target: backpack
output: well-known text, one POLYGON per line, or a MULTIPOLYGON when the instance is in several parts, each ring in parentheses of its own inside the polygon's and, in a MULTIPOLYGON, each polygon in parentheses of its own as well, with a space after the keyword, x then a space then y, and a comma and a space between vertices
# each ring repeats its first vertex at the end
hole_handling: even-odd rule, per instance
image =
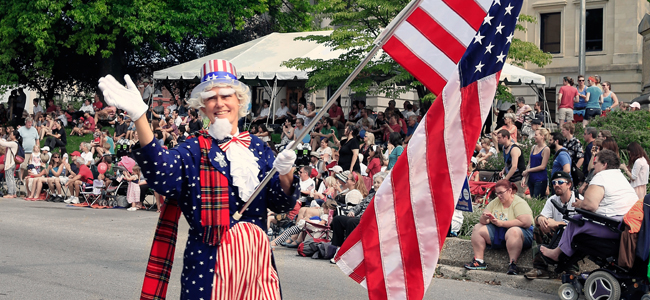
POLYGON ((572 178, 574 188, 578 186, 583 182, 585 178, 584 174, 580 168, 576 167, 574 160, 567 148, 562 148, 561 150, 556 153, 555 158, 563 151, 567 151, 565 152, 570 155, 571 161, 571 170, 570 174, 572 178))
MULTIPOLYGON (((22 146, 17 142, 16 143, 18 147, 17 149, 17 153, 14 154, 14 161, 16 165, 20 165, 24 162, 25 158, 25 152, 22 146)), ((10 149, 10 150, 12 153, 14 152, 10 149)))

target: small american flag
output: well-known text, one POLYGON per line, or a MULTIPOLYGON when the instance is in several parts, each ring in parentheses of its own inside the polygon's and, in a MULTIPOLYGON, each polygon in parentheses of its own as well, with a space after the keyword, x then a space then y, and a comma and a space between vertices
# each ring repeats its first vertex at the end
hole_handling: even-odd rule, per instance
POLYGON ((404 22, 389 25, 389 29, 396 27, 392 36, 388 37, 383 49, 428 88, 438 96, 416 130, 407 147, 369 205, 359 225, 343 244, 335 259, 343 272, 368 289, 369 299, 422 299, 433 277, 438 259, 448 231, 455 205, 466 177, 467 167, 482 125, 489 112, 497 87, 499 76, 514 35, 515 25, 523 0, 414 0, 405 10, 415 7, 404 22))

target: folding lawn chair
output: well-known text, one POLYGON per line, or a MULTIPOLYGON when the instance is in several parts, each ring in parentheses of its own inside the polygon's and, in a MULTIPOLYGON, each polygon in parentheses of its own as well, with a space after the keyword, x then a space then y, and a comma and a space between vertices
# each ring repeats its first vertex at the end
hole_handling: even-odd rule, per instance
POLYGON ((85 185, 87 184, 82 185, 83 190, 80 192, 80 196, 84 199, 84 203, 91 207, 95 204, 101 199, 102 195, 102 191, 104 187, 104 182, 98 179, 94 179, 92 185, 85 185))

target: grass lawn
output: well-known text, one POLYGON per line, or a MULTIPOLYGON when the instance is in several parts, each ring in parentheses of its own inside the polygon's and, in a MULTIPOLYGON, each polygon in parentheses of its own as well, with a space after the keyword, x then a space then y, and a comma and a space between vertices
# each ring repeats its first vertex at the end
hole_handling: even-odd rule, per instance
MULTIPOLYGON (((66 150, 68 154, 69 154, 75 151, 79 151, 79 145, 83 142, 90 142, 94 139, 92 134, 87 134, 82 137, 78 136, 70 136, 71 128, 65 128, 67 140, 66 150)), ((112 138, 115 128, 107 126, 102 128, 108 128, 108 129, 112 138)), ((45 142, 45 137, 40 144, 41 148, 43 147, 45 142)))

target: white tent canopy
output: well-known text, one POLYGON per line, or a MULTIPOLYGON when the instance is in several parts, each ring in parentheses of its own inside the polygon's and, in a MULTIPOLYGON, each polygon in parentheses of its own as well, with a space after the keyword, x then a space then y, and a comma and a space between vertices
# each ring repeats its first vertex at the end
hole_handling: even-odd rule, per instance
POLYGON ((507 83, 524 84, 530 84, 545 85, 545 77, 539 74, 534 73, 507 63, 505 63, 500 76, 500 81, 506 81, 507 83))
POLYGON ((319 31, 315 32, 283 33, 273 33, 246 43, 188 62, 172 67, 154 72, 154 79, 182 79, 191 80, 199 77, 199 70, 206 61, 212 59, 227 59, 236 67, 238 75, 242 79, 251 80, 255 79, 268 80, 304 80, 308 79, 306 71, 280 66, 284 62, 296 58, 305 58, 329 60, 337 57, 344 52, 339 50, 333 51, 329 47, 310 41, 293 40, 298 37, 305 37, 309 35, 329 35, 333 31, 319 31))

